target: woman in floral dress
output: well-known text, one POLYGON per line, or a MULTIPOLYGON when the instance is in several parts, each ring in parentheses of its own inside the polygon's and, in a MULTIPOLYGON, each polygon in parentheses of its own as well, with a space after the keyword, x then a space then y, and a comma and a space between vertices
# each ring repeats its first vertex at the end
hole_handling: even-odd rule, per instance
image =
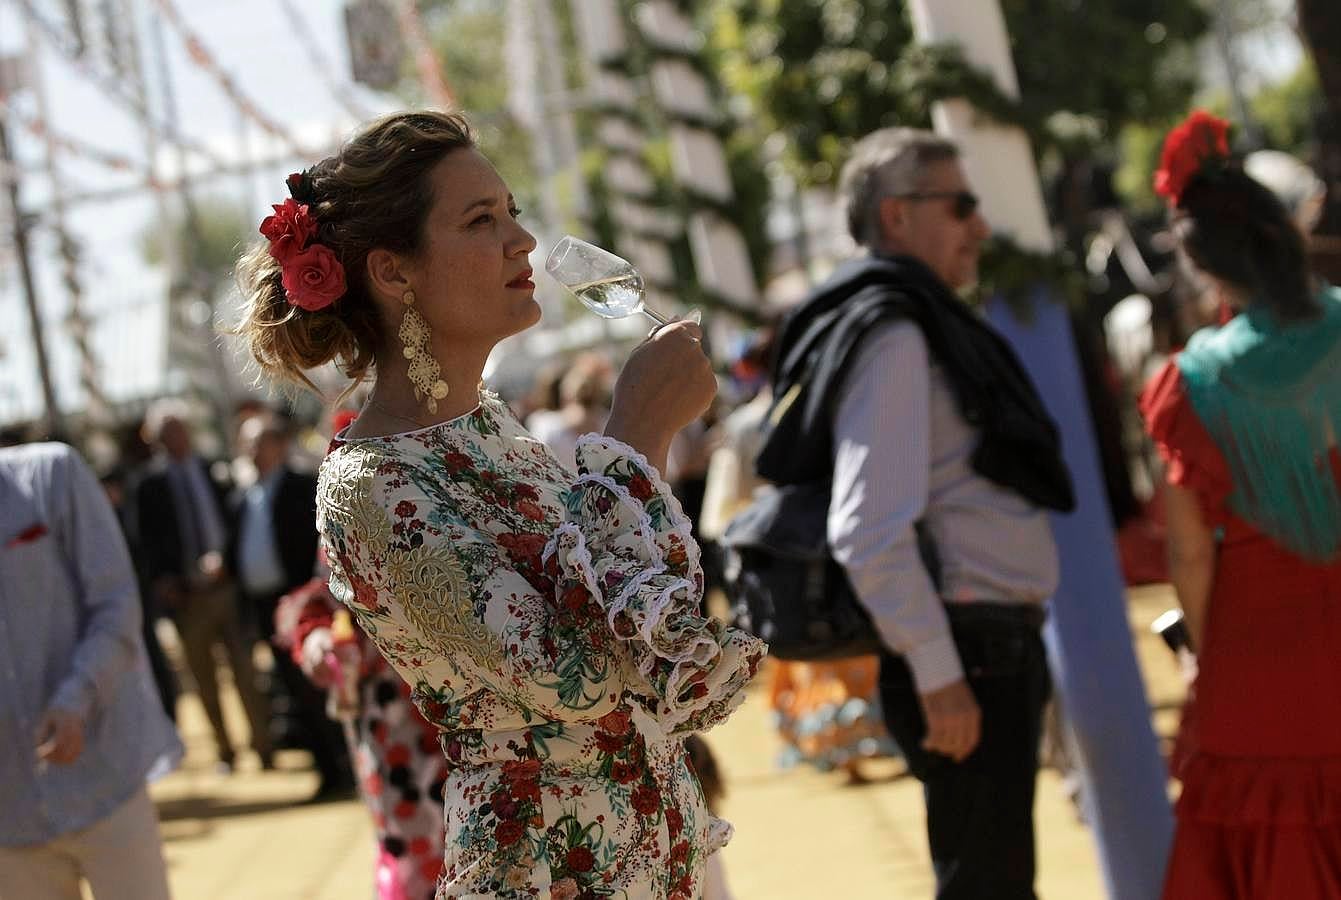
POLYGON ((437 896, 517 898, 695 898, 706 860, 729 837, 729 826, 710 816, 684 756, 683 736, 719 723, 738 703, 765 650, 757 640, 698 615, 703 573, 687 520, 660 475, 670 438, 709 404, 716 386, 695 325, 677 322, 658 331, 631 354, 617 384, 606 433, 580 439, 574 472, 525 431, 501 400, 476 386, 494 345, 539 320, 528 257, 536 241, 521 227, 507 187, 474 145, 460 116, 421 111, 394 115, 368 125, 334 157, 289 180, 293 197, 262 225, 269 242, 244 258, 239 275, 250 304, 244 330, 259 363, 272 374, 299 378, 305 369, 336 359, 356 380, 376 371, 370 399, 355 424, 337 436, 321 470, 318 516, 335 595, 411 689, 416 706, 437 729, 447 763, 444 869, 437 896))
POLYGON ((438 729, 427 721, 411 700, 411 689, 357 629, 343 642, 336 636, 342 605, 330 594, 327 577, 318 577, 281 599, 276 614, 276 641, 317 687, 331 693, 329 707, 347 721, 346 733, 362 799, 372 815, 376 845, 374 892, 375 900, 432 900, 442 868, 443 846, 443 790, 447 776, 447 763, 438 744, 438 729), (353 678, 354 703, 343 706, 344 678, 353 678))

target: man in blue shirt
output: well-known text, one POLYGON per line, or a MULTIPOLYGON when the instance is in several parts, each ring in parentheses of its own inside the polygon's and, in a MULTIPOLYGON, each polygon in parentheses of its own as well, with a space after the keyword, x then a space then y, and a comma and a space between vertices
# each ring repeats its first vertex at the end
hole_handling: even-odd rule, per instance
POLYGON ((158 900, 169 896, 156 815, 146 789, 146 780, 165 773, 179 762, 183 748, 156 695, 140 633, 140 608, 135 576, 117 520, 98 480, 71 447, 52 443, 0 449, 0 732, 7 747, 0 760, 0 897, 79 900, 81 879, 87 881, 96 900, 119 898, 158 900))

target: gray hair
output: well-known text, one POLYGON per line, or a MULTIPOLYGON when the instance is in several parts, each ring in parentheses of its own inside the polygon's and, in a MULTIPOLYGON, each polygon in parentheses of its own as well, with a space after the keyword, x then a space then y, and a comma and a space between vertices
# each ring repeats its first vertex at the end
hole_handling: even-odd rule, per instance
POLYGON ((892 126, 870 133, 855 144, 840 176, 839 196, 851 236, 860 246, 873 247, 881 241, 879 206, 883 199, 915 191, 919 188, 924 169, 932 163, 959 158, 959 149, 954 143, 925 130, 892 126))

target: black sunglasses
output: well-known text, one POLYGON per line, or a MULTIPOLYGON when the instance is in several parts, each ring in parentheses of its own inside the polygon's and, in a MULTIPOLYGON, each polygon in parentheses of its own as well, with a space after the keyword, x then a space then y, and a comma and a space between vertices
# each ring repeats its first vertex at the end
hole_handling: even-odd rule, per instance
POLYGON ((963 221, 968 219, 977 211, 979 204, 979 198, 973 192, 966 190, 959 191, 912 192, 895 196, 899 199, 903 199, 920 201, 942 199, 949 199, 953 201, 951 208, 952 215, 956 220, 963 221))

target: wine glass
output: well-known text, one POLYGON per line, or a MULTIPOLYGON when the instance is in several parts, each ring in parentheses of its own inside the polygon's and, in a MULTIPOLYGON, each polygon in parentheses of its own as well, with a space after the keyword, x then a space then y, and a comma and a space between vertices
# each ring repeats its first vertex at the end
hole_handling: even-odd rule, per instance
MULTIPOLYGON (((545 264, 545 271, 575 294, 587 308, 603 318, 621 318, 641 312, 660 326, 670 324, 673 320, 647 306, 645 299, 646 291, 644 281, 634 266, 623 258, 581 239, 567 234, 556 244, 545 264)), ((685 319, 698 323, 700 316, 695 310, 685 319)))

